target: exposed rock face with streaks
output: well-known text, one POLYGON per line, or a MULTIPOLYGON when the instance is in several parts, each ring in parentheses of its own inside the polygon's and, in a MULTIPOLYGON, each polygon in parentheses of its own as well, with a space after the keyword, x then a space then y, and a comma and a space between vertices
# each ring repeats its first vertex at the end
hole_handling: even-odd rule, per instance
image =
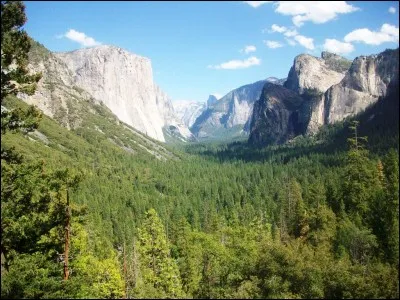
POLYGON ((387 50, 377 55, 364 56, 356 57, 348 69, 346 60, 334 54, 323 52, 321 59, 307 55, 300 55, 296 57, 284 86, 296 94, 297 98, 290 93, 270 84, 265 84, 261 98, 254 104, 253 118, 250 128, 250 142, 259 145, 282 143, 298 134, 314 134, 322 125, 330 124, 340 121, 347 117, 357 114, 387 95, 391 87, 398 86, 399 60, 399 49, 394 50, 387 50))
POLYGON ((189 134, 184 125, 180 124, 174 113, 170 98, 154 84, 152 70, 151 61, 147 58, 136 55, 115 46, 102 45, 96 47, 77 50, 72 52, 56 53, 56 57, 63 61, 73 75, 73 80, 76 85, 85 90, 94 98, 105 104, 119 119, 151 137, 160 141, 165 141, 162 129, 166 126, 179 124, 182 129, 182 135, 186 136, 189 134))
POLYGON ((296 93, 284 87, 270 83, 266 83, 259 100, 254 105, 253 117, 251 122, 249 142, 254 145, 280 144, 300 134, 306 120, 303 120, 301 114, 301 106, 303 105, 304 101, 302 97, 296 93))
POLYGON ((399 64, 399 49, 394 50, 387 50, 377 55, 363 56, 357 57, 353 62, 349 70, 343 80, 339 83, 333 86, 325 93, 324 102, 324 123, 332 123, 342 120, 348 116, 353 115, 363 110, 368 106, 378 101, 379 97, 383 97, 387 95, 389 86, 392 82, 398 82, 399 64))

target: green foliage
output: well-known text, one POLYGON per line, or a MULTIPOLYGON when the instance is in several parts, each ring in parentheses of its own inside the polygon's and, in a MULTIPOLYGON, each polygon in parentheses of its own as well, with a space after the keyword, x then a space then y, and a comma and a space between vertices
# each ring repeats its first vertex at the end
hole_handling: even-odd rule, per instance
POLYGON ((372 192, 376 186, 376 181, 370 163, 368 156, 368 151, 366 150, 361 142, 367 140, 366 137, 359 137, 357 134, 357 130, 358 122, 356 121, 349 127, 354 131, 354 136, 348 139, 350 145, 350 149, 347 154, 346 161, 346 167, 343 179, 344 187, 343 186, 345 210, 351 214, 355 220, 357 225, 366 224, 361 220, 364 220, 369 211, 372 192))
POLYGON ((72 250, 71 257, 73 257, 70 267, 72 271, 71 278, 71 285, 75 286, 76 291, 69 294, 77 298, 99 298, 114 299, 123 297, 123 279, 120 272, 119 263, 115 254, 112 248, 106 247, 102 250, 106 253, 104 258, 100 258, 98 254, 94 253, 89 244, 89 239, 87 231, 79 223, 75 223, 72 227, 73 232, 71 244, 72 250))
MULTIPOLYGON (((230 148, 220 145, 198 145, 193 154, 180 154, 181 161, 169 160, 162 162, 143 152, 132 155, 105 141, 101 142, 102 133, 83 129, 67 131, 45 116, 38 129, 45 134, 49 142, 49 148, 39 139, 34 142, 20 135, 6 133, 4 141, 32 158, 46 157, 46 166, 56 169, 63 165, 85 170, 79 188, 71 194, 74 203, 87 205, 88 213, 83 231, 77 231, 76 225, 72 224, 71 259, 70 266, 72 271, 67 290, 61 290, 60 294, 76 297, 120 297, 124 288, 121 279, 126 281, 128 297, 167 297, 167 293, 173 293, 176 282, 181 282, 181 294, 174 297, 212 298, 328 298, 359 297, 367 295, 396 296, 396 271, 394 263, 378 263, 381 258, 378 249, 386 244, 377 236, 374 221, 367 218, 358 224, 356 220, 358 209, 343 206, 343 214, 339 207, 345 196, 343 178, 348 170, 345 151, 332 154, 314 152, 301 156, 291 156, 287 146, 271 149, 258 150, 246 149, 247 155, 264 153, 267 159, 247 161, 239 159, 219 160, 230 148), (127 270, 122 278, 123 260, 119 255, 120 271, 117 267, 115 252, 126 241, 127 270), (283 230, 280 220, 282 207, 286 213, 286 220, 291 232, 282 244, 278 236, 283 230), (146 212, 152 207, 156 207, 159 217, 146 217, 146 212), (152 267, 150 257, 155 257, 158 264, 155 273, 152 267), (385 278, 386 282, 379 286, 372 281, 385 278), (149 228, 153 228, 156 239, 152 239, 149 228), (150 245, 152 240, 159 246, 153 249, 150 245), (101 282, 95 289, 91 288, 95 282, 101 282), (107 275, 106 269, 116 270, 107 275), (292 210, 288 214, 289 199, 292 210), (362 270, 369 267, 364 276, 362 270), (83 233, 87 238, 79 238, 83 233)), ((391 195, 396 196, 396 151, 389 160, 382 156, 383 190, 387 191, 392 181, 391 195)), ((364 162, 372 186, 367 188, 371 192, 366 203, 371 214, 377 196, 373 191, 378 185, 377 159, 370 153, 364 162)), ((113 132, 103 120, 98 126, 105 132, 113 132)), ((390 228, 384 218, 382 224, 390 228)), ((387 217, 384 209, 380 215, 387 217)))
POLYGON ((31 254, 22 254, 15 257, 7 273, 2 273, 1 280, 1 294, 2 298, 14 299, 31 298, 60 298, 59 294, 64 288, 61 281, 62 275, 62 269, 58 268, 57 264, 53 263, 44 255, 38 252, 31 254))
POLYGON ((141 297, 162 298, 180 298, 184 296, 180 279, 179 271, 175 261, 170 257, 170 248, 164 230, 162 223, 154 209, 150 209, 146 214, 146 218, 138 232, 138 252, 139 254, 141 278, 137 281, 136 292, 137 296, 141 297))
POLYGON ((28 75, 27 67, 28 59, 28 53, 30 46, 29 38, 25 31, 20 29, 26 21, 25 10, 24 4, 20 1, 2 1, 1 4, 1 65, 1 103, 7 95, 12 94, 16 95, 19 92, 24 92, 30 94, 34 94, 36 84, 42 75, 39 74, 28 75))

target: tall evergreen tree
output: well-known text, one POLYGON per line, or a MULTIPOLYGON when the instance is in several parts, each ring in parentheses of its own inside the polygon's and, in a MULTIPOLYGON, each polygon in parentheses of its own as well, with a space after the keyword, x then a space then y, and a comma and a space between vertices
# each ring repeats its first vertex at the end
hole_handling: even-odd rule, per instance
POLYGON ((398 154, 395 150, 391 149, 387 154, 384 159, 384 167, 386 195, 384 212, 385 212, 386 227, 386 231, 388 240, 388 248, 387 255, 390 261, 394 263, 399 267, 399 165, 398 154))
POLYGON ((139 297, 170 298, 179 298, 184 296, 179 271, 176 262, 171 258, 170 251, 170 246, 165 233, 164 227, 157 213, 153 208, 146 213, 146 217, 142 225, 138 230, 138 250, 140 257, 140 271, 142 278, 137 282, 136 291, 139 297))
POLYGON ((354 217, 356 225, 360 226, 364 223, 363 220, 369 209, 370 192, 371 184, 373 180, 373 175, 369 165, 368 150, 365 149, 364 144, 367 140, 367 137, 362 137, 358 136, 358 121, 353 121, 349 128, 353 131, 353 136, 348 139, 350 148, 347 153, 345 174, 343 180, 344 185, 343 189, 344 195, 344 202, 346 211, 354 217))
MULTIPOLYGON (((27 20, 25 13, 25 5, 20 1, 1 1, 1 105, 7 95, 16 95, 20 92, 28 94, 33 94, 36 88, 36 84, 41 77, 41 73, 33 74, 28 74, 27 63, 28 65, 28 54, 30 47, 30 41, 26 32, 21 28, 27 20)), ((30 131, 37 127, 37 123, 40 113, 31 106, 26 112, 18 109, 11 111, 1 108, 1 133, 3 134, 8 130, 24 129, 26 131, 30 131)), ((5 151, 2 146, 2 157, 7 158, 5 151)))

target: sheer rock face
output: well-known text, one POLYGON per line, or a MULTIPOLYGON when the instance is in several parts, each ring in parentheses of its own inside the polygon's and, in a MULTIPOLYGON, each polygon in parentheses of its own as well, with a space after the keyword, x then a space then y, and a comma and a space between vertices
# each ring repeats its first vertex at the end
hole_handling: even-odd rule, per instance
MULTIPOLYGON (((117 47, 104 45, 96 47, 77 50, 72 52, 56 53, 56 57, 64 62, 72 74, 74 84, 85 90, 94 98, 103 103, 122 121, 132 126, 136 129, 159 141, 165 141, 162 129, 167 125, 174 125, 178 121, 175 116, 171 102, 167 95, 154 84, 151 63, 149 59, 134 54, 117 47)), ((182 135, 188 135, 186 131, 182 135)), ((182 124, 182 128, 186 127, 182 124)))
MULTIPOLYGON (((245 134, 248 134, 249 126, 253 110, 254 102, 258 100, 261 94, 262 89, 264 85, 269 79, 242 86, 234 90, 233 90, 217 101, 209 101, 210 105, 198 117, 191 128, 192 131, 196 136, 204 138, 212 138, 217 132, 220 133, 228 130, 236 126, 245 134)), ((273 78, 277 83, 281 83, 283 81, 273 78)), ((227 131, 226 134, 230 134, 227 131)))
POLYGON ((253 116, 250 127, 250 133, 249 142, 254 145, 259 145, 278 144, 283 143, 301 133, 301 131, 304 126, 304 121, 302 117, 301 109, 304 102, 303 98, 296 93, 284 87, 270 83, 266 83, 263 89, 259 100, 254 105, 253 116))
POLYGON ((393 81, 397 83, 399 70, 399 49, 394 50, 387 50, 377 55, 365 56, 357 57, 353 62, 349 70, 343 80, 339 83, 333 86, 325 93, 324 99, 324 124, 337 122, 351 115, 357 114, 363 110, 368 106, 378 101, 379 97, 387 96, 389 84, 393 81))
POLYGON ((350 66, 350 62, 339 56, 326 52, 322 52, 322 58, 318 58, 307 54, 303 54, 299 55, 294 59, 294 63, 289 72, 288 77, 283 86, 300 94, 304 93, 305 89, 315 89, 321 92, 324 92, 333 85, 339 83, 344 77, 346 70, 346 63, 348 68, 350 66))

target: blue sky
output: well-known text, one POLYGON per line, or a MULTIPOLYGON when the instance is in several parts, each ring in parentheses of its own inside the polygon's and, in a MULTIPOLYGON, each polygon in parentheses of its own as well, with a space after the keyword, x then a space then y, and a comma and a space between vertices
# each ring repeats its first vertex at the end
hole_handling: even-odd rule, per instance
POLYGON ((98 44, 108 44, 118 46, 134 53, 151 59, 155 82, 174 100, 206 101, 210 93, 222 96, 234 88, 272 76, 280 78, 286 77, 296 55, 307 52, 318 57, 323 50, 330 50, 351 59, 361 55, 376 54, 388 48, 396 48, 399 44, 399 1, 377 2, 340 1, 332 2, 280 2, 276 1, 180 2, 125 2, 107 1, 101 2, 25 1, 28 21, 24 27, 29 35, 52 51, 69 51, 98 44))

